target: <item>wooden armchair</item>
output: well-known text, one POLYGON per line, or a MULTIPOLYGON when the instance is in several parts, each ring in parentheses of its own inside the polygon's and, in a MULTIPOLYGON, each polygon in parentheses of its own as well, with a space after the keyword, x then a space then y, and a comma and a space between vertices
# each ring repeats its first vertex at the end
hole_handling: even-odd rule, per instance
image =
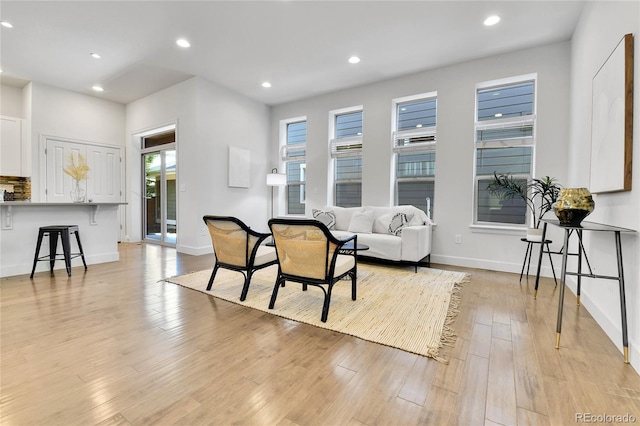
POLYGON ((260 244, 271 234, 255 232, 240 220, 234 217, 205 215, 203 219, 208 228, 211 238, 215 256, 215 264, 206 290, 211 289, 217 270, 223 268, 240 272, 246 277, 244 283, 240 298, 241 302, 246 299, 252 275, 255 271, 277 263, 276 253, 274 247, 267 247, 260 244))
POLYGON ((351 277, 352 295, 352 300, 356 300, 357 257, 357 234, 343 240, 333 236, 325 225, 317 220, 305 219, 271 219, 268 223, 274 239, 279 267, 277 277, 268 309, 273 309, 280 286, 284 286, 286 280, 301 283, 305 292, 308 285, 321 288, 324 293, 324 301, 321 319, 322 323, 327 321, 332 289, 336 282, 345 277, 351 277), (343 246, 349 241, 353 241, 353 250, 341 250, 343 246))

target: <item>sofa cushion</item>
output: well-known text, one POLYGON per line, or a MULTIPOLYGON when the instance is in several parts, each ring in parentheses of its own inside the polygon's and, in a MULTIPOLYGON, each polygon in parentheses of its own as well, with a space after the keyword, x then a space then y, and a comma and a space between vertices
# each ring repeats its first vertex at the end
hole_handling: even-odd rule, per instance
POLYGON ((383 234, 388 233, 388 229, 390 224, 393 217, 393 213, 388 213, 376 217, 374 221, 373 232, 383 234))
POLYGON ((402 260, 402 239, 403 238, 388 234, 382 234, 373 233, 369 234, 358 234, 358 243, 369 245, 369 250, 359 250, 358 255, 366 256, 389 260, 396 261, 402 260))
POLYGON ((325 209, 321 210, 317 209, 312 209, 312 214, 315 219, 321 222, 325 225, 331 230, 335 228, 336 221, 336 217, 334 212, 330 209, 325 209))
POLYGON ((335 215, 336 221, 335 225, 335 229, 345 231, 347 231, 349 227, 352 215, 357 212, 361 212, 365 210, 361 207, 355 207, 347 208, 335 206, 331 206, 329 207, 325 207, 325 209, 332 210, 335 215))
POLYGON ((356 233, 371 233, 373 229, 374 220, 373 211, 367 211, 357 212, 352 215, 350 223, 348 229, 349 232, 356 233))

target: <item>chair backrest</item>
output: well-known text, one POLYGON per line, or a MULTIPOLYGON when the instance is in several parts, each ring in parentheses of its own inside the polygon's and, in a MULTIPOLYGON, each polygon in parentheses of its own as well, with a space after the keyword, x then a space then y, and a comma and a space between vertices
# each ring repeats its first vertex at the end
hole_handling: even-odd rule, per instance
POLYGON ((282 273, 302 277, 324 280, 328 279, 334 263, 337 245, 332 240, 330 232, 326 226, 317 220, 279 219, 271 219, 269 224, 274 240, 279 263, 282 273))
POLYGON ((204 216, 203 219, 209 231, 211 238, 214 251, 217 261, 222 263, 240 267, 247 267, 249 259, 260 239, 250 233, 249 228, 241 221, 235 217, 217 216, 204 216))

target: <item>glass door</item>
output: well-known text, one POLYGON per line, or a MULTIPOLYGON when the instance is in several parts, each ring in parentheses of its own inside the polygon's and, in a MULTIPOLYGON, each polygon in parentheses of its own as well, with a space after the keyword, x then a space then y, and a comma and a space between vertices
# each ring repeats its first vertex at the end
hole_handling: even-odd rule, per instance
POLYGON ((146 241, 167 245, 175 246, 177 237, 176 204, 177 200, 176 183, 176 150, 172 149, 161 149, 143 153, 142 157, 144 172, 144 206, 143 211, 144 237, 146 241))

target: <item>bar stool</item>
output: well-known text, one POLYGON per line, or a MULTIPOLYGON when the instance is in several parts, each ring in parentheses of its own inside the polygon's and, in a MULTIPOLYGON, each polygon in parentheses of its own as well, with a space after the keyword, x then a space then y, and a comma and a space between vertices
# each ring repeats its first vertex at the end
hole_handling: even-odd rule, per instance
POLYGON ((520 282, 524 274, 525 264, 527 265, 527 271, 526 275, 529 276, 529 272, 530 262, 532 257, 534 244, 539 244, 541 245, 540 249, 543 253, 547 253, 549 258, 554 279, 556 285, 557 287, 557 279, 556 277, 552 259, 550 254, 558 254, 551 251, 549 245, 553 242, 547 239, 546 238, 544 242, 540 241, 532 241, 526 238, 521 238, 521 241, 528 243, 527 248, 524 259, 520 276, 520 282))
POLYGON ((38 237, 31 275, 29 279, 33 279, 34 272, 38 261, 49 261, 52 276, 55 260, 60 260, 64 259, 68 276, 71 276, 71 259, 77 257, 81 257, 86 271, 87 267, 79 234, 79 227, 76 225, 55 225, 51 226, 40 227, 38 237), (49 254, 45 256, 39 257, 42 240, 45 235, 49 235, 49 254), (69 237, 73 232, 75 235, 79 250, 79 253, 71 253, 69 237), (56 257, 58 236, 62 237, 63 257, 56 257))

